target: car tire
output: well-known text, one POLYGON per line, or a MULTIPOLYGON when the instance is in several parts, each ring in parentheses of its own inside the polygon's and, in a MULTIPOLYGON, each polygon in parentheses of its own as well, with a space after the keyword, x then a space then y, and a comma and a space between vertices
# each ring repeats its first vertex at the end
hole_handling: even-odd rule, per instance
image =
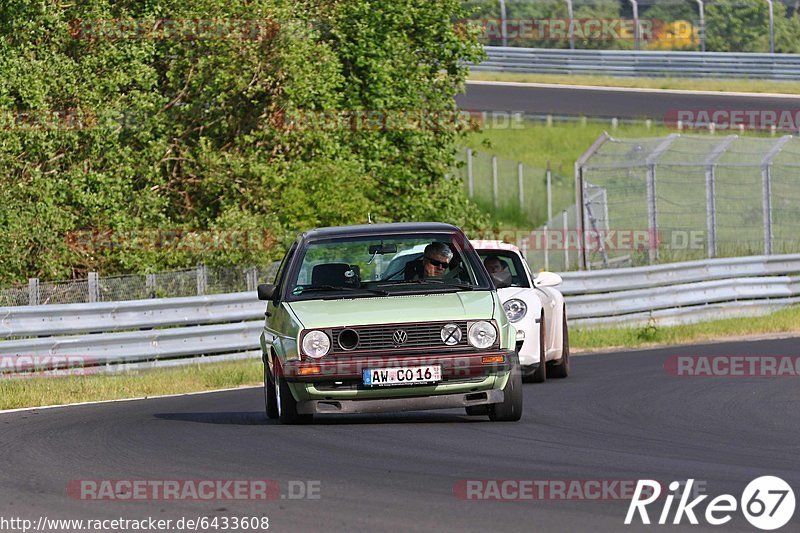
POLYGON ((565 312, 564 317, 562 331, 562 356, 560 360, 561 361, 548 363, 550 367, 547 372, 551 378, 565 378, 568 376, 570 368, 569 355, 569 346, 568 329, 565 312))
POLYGON ((266 415, 268 419, 277 419, 278 417, 277 401, 274 381, 269 372, 268 367, 265 363, 264 368, 264 386, 265 408, 266 415))
POLYGON ((314 415, 308 414, 301 414, 297 412, 297 403, 290 390, 287 383, 283 377, 279 375, 275 378, 276 403, 276 407, 278 414, 278 418, 282 424, 305 424, 312 421, 314 415))
POLYGON ((540 332, 539 336, 540 354, 540 358, 539 365, 535 372, 531 376, 531 381, 535 383, 541 383, 546 381, 547 377, 547 373, 545 337, 545 318, 543 313, 540 319, 540 332))
POLYGON ((521 418, 523 406, 522 391, 522 378, 518 359, 515 355, 507 382, 503 389, 504 397, 504 402, 488 405, 488 414, 491 421, 517 421, 521 418))

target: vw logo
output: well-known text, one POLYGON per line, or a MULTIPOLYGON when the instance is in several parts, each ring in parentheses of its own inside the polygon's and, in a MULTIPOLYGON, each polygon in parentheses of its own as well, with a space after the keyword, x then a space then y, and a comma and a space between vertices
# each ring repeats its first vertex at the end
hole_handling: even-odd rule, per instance
POLYGON ((401 345, 407 342, 408 336, 407 332, 403 330, 395 330, 392 335, 392 338, 395 345, 401 345))

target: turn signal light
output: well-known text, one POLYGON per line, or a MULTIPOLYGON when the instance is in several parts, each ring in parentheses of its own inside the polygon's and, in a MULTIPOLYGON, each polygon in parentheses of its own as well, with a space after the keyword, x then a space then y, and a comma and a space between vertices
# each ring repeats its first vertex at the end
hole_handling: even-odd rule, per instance
POLYGON ((483 356, 481 360, 482 364, 492 364, 503 363, 505 359, 504 360, 504 356, 500 355, 495 355, 491 356, 483 356))
POLYGON ((298 374, 301 375, 306 375, 317 374, 321 373, 321 368, 318 366, 303 366, 305 367, 300 367, 298 370, 298 374))

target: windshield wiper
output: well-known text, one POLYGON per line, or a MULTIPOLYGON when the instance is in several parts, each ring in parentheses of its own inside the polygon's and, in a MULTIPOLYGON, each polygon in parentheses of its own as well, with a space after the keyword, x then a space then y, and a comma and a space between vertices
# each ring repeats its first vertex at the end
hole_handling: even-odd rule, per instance
POLYGON ((383 296, 389 295, 388 291, 377 289, 372 289, 364 287, 350 287, 326 285, 314 285, 310 286, 304 286, 294 289, 293 294, 298 295, 302 294, 308 291, 339 291, 360 292, 362 291, 383 296))

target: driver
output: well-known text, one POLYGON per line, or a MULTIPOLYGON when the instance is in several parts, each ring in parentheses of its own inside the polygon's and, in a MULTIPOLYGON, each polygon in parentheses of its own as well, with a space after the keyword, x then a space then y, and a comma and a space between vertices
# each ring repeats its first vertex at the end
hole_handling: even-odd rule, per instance
POLYGON ((422 258, 409 263, 405 273, 405 279, 411 281, 416 281, 428 278, 442 278, 447 271, 449 265, 453 258, 453 253, 447 244, 440 242, 433 242, 425 247, 422 258))
POLYGON ((484 261, 484 265, 490 274, 503 272, 503 271, 508 269, 508 266, 496 255, 491 255, 486 257, 484 261))

